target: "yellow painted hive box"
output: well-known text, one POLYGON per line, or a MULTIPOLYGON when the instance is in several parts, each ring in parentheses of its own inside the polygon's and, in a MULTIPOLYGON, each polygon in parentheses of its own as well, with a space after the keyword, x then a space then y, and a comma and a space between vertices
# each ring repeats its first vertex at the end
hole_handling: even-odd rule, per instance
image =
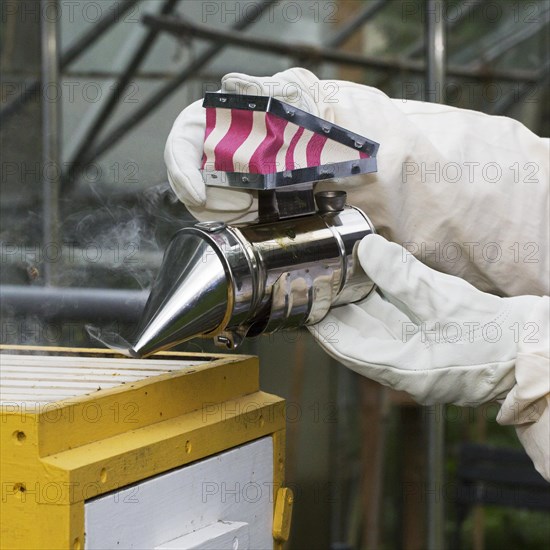
POLYGON ((285 400, 260 391, 258 358, 249 356, 164 352, 145 360, 126 359, 104 350, 0 346, 1 398, 1 548, 6 549, 114 549, 137 548, 162 550, 190 548, 278 548, 288 537, 292 496, 284 486, 285 400))

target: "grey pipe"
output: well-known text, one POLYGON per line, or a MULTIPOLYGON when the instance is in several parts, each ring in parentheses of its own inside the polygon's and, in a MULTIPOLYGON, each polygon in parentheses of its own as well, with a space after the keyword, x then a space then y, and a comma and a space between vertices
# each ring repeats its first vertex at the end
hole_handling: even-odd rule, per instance
POLYGON ((34 287, 14 285, 1 285, 0 290, 0 307, 3 315, 36 315, 41 318, 49 319, 53 318, 79 320, 89 322, 97 320, 127 322, 136 322, 140 317, 148 297, 149 291, 131 290, 118 290, 99 288, 34 287))
MULTIPOLYGON (((65 53, 61 55, 60 66, 62 71, 79 57, 103 35, 107 31, 120 20, 122 20, 123 15, 135 6, 141 0, 124 0, 124 3, 117 5, 117 9, 111 10, 106 10, 102 18, 70 46, 65 53)), ((10 116, 14 114, 33 97, 40 92, 41 80, 34 80, 26 86, 24 91, 19 96, 14 99, 0 111, 0 122, 5 122, 10 116)))

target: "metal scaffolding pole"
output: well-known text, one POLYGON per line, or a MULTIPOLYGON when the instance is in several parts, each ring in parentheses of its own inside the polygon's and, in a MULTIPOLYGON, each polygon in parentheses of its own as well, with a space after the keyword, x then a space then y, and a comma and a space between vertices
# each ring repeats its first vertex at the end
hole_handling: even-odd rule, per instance
MULTIPOLYGON (((64 70, 92 45, 109 29, 115 24, 131 9, 141 0, 125 0, 117 9, 106 10, 106 14, 79 39, 69 47, 67 51, 61 55, 60 66, 60 71, 64 70)), ((0 122, 3 123, 31 98, 39 93, 41 84, 40 80, 34 80, 28 84, 20 95, 3 108, 0 112, 0 122)))
MULTIPOLYGON (((445 545, 444 534, 444 523, 445 519, 444 502, 441 494, 444 478, 444 445, 445 439, 444 414, 444 405, 437 404, 427 409, 433 414, 427 414, 428 450, 428 460, 427 485, 431 496, 427 500, 427 550, 444 550, 445 545)), ((444 13, 444 0, 426 0, 425 5, 425 37, 427 68, 426 72, 425 101, 444 103, 444 98, 446 67, 446 41, 444 13)))
POLYGON ((426 56, 426 83, 424 100, 436 103, 444 103, 443 91, 444 91, 446 68, 445 63, 446 59, 445 28, 445 24, 443 14, 444 4, 444 0, 426 0, 426 21, 425 34, 426 56))
MULTIPOLYGON (((59 56, 59 6, 57 0, 41 0, 41 44, 43 93, 41 98, 42 104, 42 128, 43 134, 42 147, 43 223, 43 244, 59 247, 59 194, 61 163, 61 109, 59 87, 59 75, 60 71, 59 56), (54 97, 49 97, 52 92, 54 97)), ((46 286, 55 283, 56 262, 45 262, 44 267, 44 278, 46 286)))
POLYGON ((511 107, 517 103, 523 98, 532 92, 543 89, 550 79, 550 62, 546 62, 541 70, 541 78, 536 84, 521 84, 518 89, 512 91, 497 102, 492 107, 489 111, 489 114, 496 115, 505 115, 511 107))
POLYGON ((476 60, 466 65, 473 69, 483 67, 495 62, 510 50, 533 37, 544 29, 550 23, 550 7, 546 7, 546 9, 542 9, 535 20, 528 25, 522 26, 513 25, 512 27, 498 28, 488 36, 493 40, 493 44, 487 48, 483 50, 482 55, 476 55, 476 60))
MULTIPOLYGON (((159 106, 163 101, 198 71, 226 46, 230 45, 289 56, 295 58, 316 60, 386 70, 395 70, 423 74, 427 68, 423 62, 399 59, 383 59, 338 51, 334 49, 307 45, 291 45, 274 40, 244 36, 236 31, 243 31, 277 0, 266 0, 257 7, 258 12, 253 19, 245 18, 233 26, 230 31, 214 29, 188 21, 181 16, 177 18, 162 16, 145 15, 142 22, 153 28, 166 31, 179 37, 190 36, 207 39, 213 42, 212 46, 190 64, 175 78, 164 86, 140 106, 137 111, 127 116, 101 141, 80 160, 82 166, 92 162, 120 140, 132 129, 159 106)), ((536 82, 540 77, 539 71, 505 70, 494 71, 484 68, 476 70, 458 66, 447 67, 447 73, 454 76, 485 79, 490 78, 506 81, 536 82)), ((346 34, 342 34, 333 38, 332 42, 346 39, 346 34)), ((354 32, 357 27, 349 25, 347 32, 354 32)), ((369 14, 373 14, 373 6, 369 14)), ((382 6, 377 4, 378 9, 382 6)))
MULTIPOLYGON (((465 0, 459 5, 458 16, 451 19, 446 17, 446 28, 447 32, 451 30, 470 17, 473 12, 481 6, 485 0, 465 0)), ((406 58, 423 54, 425 50, 425 42, 422 37, 404 50, 401 55, 406 58)))
POLYGON ((336 33, 330 38, 326 44, 326 47, 333 48, 338 48, 343 44, 370 19, 380 11, 384 7, 388 4, 388 0, 374 0, 369 3, 336 33))
MULTIPOLYGON (((293 58, 306 59, 359 67, 424 74, 426 70, 426 64, 418 61, 394 58, 390 59, 382 59, 378 57, 345 52, 329 48, 307 44, 292 44, 272 39, 243 36, 234 32, 217 29, 190 21, 182 17, 177 18, 145 15, 142 21, 149 26, 164 30, 177 37, 192 37, 210 40, 217 46, 228 45, 286 56, 293 58)), ((488 70, 484 68, 475 70, 459 66, 449 66, 446 73, 453 76, 472 77, 482 79, 491 78, 504 81, 519 81, 534 82, 539 78, 539 71, 509 70, 488 70)))
MULTIPOLYGON (((65 187, 78 173, 83 167, 82 161, 92 146, 118 104, 122 95, 148 54, 155 42, 159 31, 156 29, 149 29, 143 38, 123 72, 118 78, 116 84, 111 88, 107 98, 104 101, 99 112, 88 129, 73 157, 70 162, 70 169, 68 174, 64 174, 62 185, 65 187)), ((164 15, 170 14, 174 9, 179 0, 164 0, 160 13, 164 15)))
MULTIPOLYGON (((82 161, 83 166, 92 162, 121 139, 134 127, 161 105, 163 101, 173 93, 185 82, 200 70, 224 48, 224 44, 217 44, 211 46, 188 65, 179 75, 156 92, 138 108, 136 112, 123 119, 108 136, 103 139, 82 161)), ((265 0, 256 4, 256 12, 252 16, 245 16, 232 26, 232 31, 243 31, 259 19, 264 12, 279 0, 265 0)))

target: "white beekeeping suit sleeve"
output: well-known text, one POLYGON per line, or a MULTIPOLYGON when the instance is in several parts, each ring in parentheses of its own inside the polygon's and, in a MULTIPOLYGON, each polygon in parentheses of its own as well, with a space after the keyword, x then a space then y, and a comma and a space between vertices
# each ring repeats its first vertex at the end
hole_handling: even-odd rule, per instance
MULTIPOLYGON (((405 247, 407 251, 435 270, 463 278, 481 291, 502 296, 548 296, 549 228, 548 214, 549 140, 538 137, 517 121, 441 105, 391 99, 377 89, 343 81, 319 80, 305 69, 292 69, 269 77, 228 74, 222 81, 222 91, 253 95, 271 95, 380 143, 377 173, 352 177, 336 182, 322 182, 317 189, 336 187, 348 191, 348 202, 363 209, 384 237, 405 247)), ((538 469, 547 475, 550 445, 548 395, 549 365, 548 300, 540 300, 535 317, 523 310, 517 319, 538 319, 538 342, 517 342, 516 377, 498 379, 510 381, 499 422, 516 425, 523 444, 534 460, 538 469), (535 403, 537 412, 527 416, 535 403)), ((167 142, 165 156, 170 184, 178 196, 198 219, 250 220, 255 217, 257 199, 247 192, 206 189, 199 172, 204 142, 205 114, 198 101, 183 111, 176 121, 167 142)), ((468 395, 477 393, 468 370, 464 368, 458 401, 469 402, 468 395)), ((342 311, 342 330, 354 330, 344 322, 353 309, 342 311)), ((366 376, 377 378, 365 359, 365 368, 359 370, 366 376)), ((332 350, 335 355, 345 356, 348 350, 332 350)), ((518 324, 519 333, 527 328, 518 324)), ((487 398, 496 397, 488 391, 487 398)))

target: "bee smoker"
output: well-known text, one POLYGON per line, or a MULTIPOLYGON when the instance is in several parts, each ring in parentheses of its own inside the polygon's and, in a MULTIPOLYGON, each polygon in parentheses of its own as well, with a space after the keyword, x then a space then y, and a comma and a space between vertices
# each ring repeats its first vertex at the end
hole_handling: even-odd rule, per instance
POLYGON ((205 165, 202 172, 206 185, 253 190, 258 193, 258 219, 253 223, 230 225, 218 221, 198 222, 177 232, 166 249, 158 277, 154 283, 136 334, 131 343, 114 334, 91 333, 108 346, 132 357, 143 357, 171 347, 197 336, 212 337, 218 345, 233 349, 246 338, 283 329, 295 328, 320 322, 332 307, 362 300, 372 291, 373 285, 359 265, 356 250, 361 239, 375 230, 365 213, 355 207, 346 204, 346 193, 342 191, 313 192, 315 184, 320 181, 376 171, 377 143, 270 97, 213 93, 206 95, 203 106, 209 109, 230 109, 234 120, 244 112, 261 113, 307 130, 312 139, 323 139, 337 161, 297 168, 295 163, 287 170, 258 173, 221 170, 217 161, 211 166, 205 165), (345 153, 352 160, 341 160, 345 153))

